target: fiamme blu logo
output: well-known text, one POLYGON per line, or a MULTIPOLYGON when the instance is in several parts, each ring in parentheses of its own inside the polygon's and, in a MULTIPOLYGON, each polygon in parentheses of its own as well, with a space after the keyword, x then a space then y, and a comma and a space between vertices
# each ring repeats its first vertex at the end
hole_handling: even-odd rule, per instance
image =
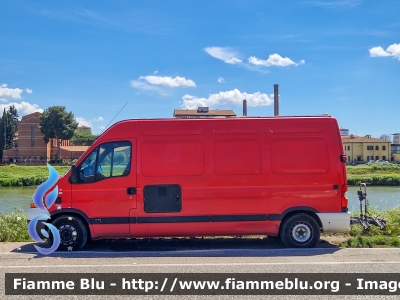
MULTIPOLYGON (((44 242, 39 236, 37 231, 37 227, 40 220, 47 220, 50 218, 50 214, 48 210, 54 203, 56 201, 58 194, 58 188, 57 184, 51 191, 51 189, 57 182, 59 177, 58 173, 51 165, 47 164, 49 171, 49 176, 47 180, 40 185, 38 187, 32 197, 33 202, 38 209, 38 214, 29 222, 28 227, 28 231, 31 238, 38 242, 44 242)), ((60 241, 60 236, 58 231, 56 227, 49 223, 45 222, 43 224, 48 228, 51 233, 52 237, 49 239, 49 234, 47 230, 41 228, 41 233, 43 236, 52 242, 51 246, 48 248, 44 248, 34 245, 34 246, 40 253, 45 255, 49 254, 53 252, 59 247, 60 241)))

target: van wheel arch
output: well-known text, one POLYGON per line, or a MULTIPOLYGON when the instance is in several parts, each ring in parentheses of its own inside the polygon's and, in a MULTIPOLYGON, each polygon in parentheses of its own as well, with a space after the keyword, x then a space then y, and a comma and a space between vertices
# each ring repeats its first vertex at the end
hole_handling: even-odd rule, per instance
POLYGON ((307 248, 314 247, 318 241, 320 237, 320 231, 322 224, 318 216, 314 212, 310 211, 292 211, 286 214, 282 220, 279 231, 279 236, 286 247, 291 248, 307 248), (303 234, 300 237, 299 233, 303 234))
MULTIPOLYGON (((76 213, 72 213, 62 212, 52 216, 52 224, 59 230, 61 242, 58 251, 66 251, 71 249, 77 251, 82 249, 91 239, 91 234, 90 230, 89 225, 83 217, 76 213), (68 244, 68 242, 64 243, 62 242, 63 236, 62 238, 63 233, 67 238, 72 240, 68 244), (75 230, 77 234, 76 241, 71 239, 71 235, 75 230), (72 248, 68 249, 71 245, 72 248)), ((52 239, 50 234, 49 242, 52 243, 52 239)))
MULTIPOLYGON (((281 220, 281 225, 282 225, 285 220, 290 217, 296 214, 301 214, 301 213, 309 215, 314 218, 317 222, 320 228, 322 228, 322 223, 320 219, 316 213, 317 213, 317 211, 313 209, 312 210, 304 209, 293 208, 283 213, 284 216, 283 217, 281 220)), ((280 226, 281 229, 282 226, 280 226)))

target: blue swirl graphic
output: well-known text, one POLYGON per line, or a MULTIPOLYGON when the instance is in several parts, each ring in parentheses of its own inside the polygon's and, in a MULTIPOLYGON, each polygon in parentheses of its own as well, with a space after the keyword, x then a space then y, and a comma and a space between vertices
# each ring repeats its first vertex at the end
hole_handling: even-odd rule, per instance
MULTIPOLYGON (((47 214, 40 214, 36 216, 29 222, 28 227, 28 232, 32 239, 33 239, 37 242, 44 242, 39 236, 37 233, 36 229, 38 221, 41 220, 46 220, 50 218, 51 217, 47 214)), ((47 237, 47 231, 45 235, 42 229, 42 234, 47 237)))
POLYGON ((45 199, 46 207, 50 208, 54 203, 58 195, 58 186, 56 186, 53 190, 53 191, 48 194, 45 199))
MULTIPOLYGON (((51 165, 47 164, 47 166, 49 170, 49 176, 47 180, 40 185, 38 187, 35 192, 33 196, 33 200, 34 204, 40 209, 45 210, 47 209, 44 207, 43 199, 44 195, 58 180, 59 176, 57 172, 51 165)), ((54 201, 48 201, 49 203, 53 204, 55 200, 54 198, 54 201)), ((52 206, 50 204, 50 206, 46 206, 48 207, 52 206)), ((57 186, 57 190, 58 192, 58 188, 57 186)), ((47 201, 46 201, 46 205, 47 205, 47 201)), ((55 199, 57 196, 56 194, 55 199)), ((49 194, 48 197, 50 196, 49 194)))
MULTIPOLYGON (((47 209, 51 207, 54 203, 57 198, 58 192, 58 186, 56 186, 44 199, 44 195, 49 191, 52 186, 57 183, 59 176, 56 170, 51 166, 47 164, 49 171, 49 176, 47 180, 40 185, 38 187, 32 197, 34 203, 36 207, 43 211, 43 213, 37 215, 29 222, 28 227, 28 232, 31 237, 37 242, 44 242, 39 236, 36 229, 38 225, 39 220, 47 220, 51 217, 47 209)), ((45 255, 50 254, 55 251, 59 247, 60 243, 60 236, 58 231, 56 227, 49 223, 43 221, 43 224, 49 228, 53 237, 53 243, 50 248, 44 248, 34 245, 38 252, 45 255)), ((42 229, 41 233, 44 237, 49 238, 49 234, 46 230, 42 229)))
MULTIPOLYGON (((58 231, 56 227, 49 223, 44 223, 50 230, 52 234, 53 238, 53 243, 51 247, 49 248, 44 248, 34 245, 34 246, 37 250, 39 252, 42 254, 46 254, 44 255, 50 254, 55 251, 59 247, 60 241, 60 236, 58 231)), ((48 237, 47 231, 46 233, 46 237, 48 237)), ((42 233, 45 232, 43 229, 42 233)))

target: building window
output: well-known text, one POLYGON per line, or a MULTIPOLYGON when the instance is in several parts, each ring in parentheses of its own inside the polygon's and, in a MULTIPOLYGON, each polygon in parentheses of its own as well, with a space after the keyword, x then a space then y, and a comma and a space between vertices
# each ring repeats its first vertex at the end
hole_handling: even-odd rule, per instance
POLYGON ((382 156, 382 160, 386 160, 386 156, 382 156))
POLYGON ((350 146, 348 146, 348 150, 350 150, 350 146))
POLYGON ((386 146, 382 146, 382 150, 386 150, 386 146))
POLYGON ((379 160, 379 156, 375 156, 375 160, 379 160))
POLYGON ((379 145, 375 146, 375 150, 379 150, 379 146, 377 146, 379 145))
POLYGON ((373 150, 373 146, 367 146, 367 150, 373 150))
POLYGON ((34 145, 35 143, 34 144, 35 139, 34 128, 35 130, 34 126, 31 126, 31 147, 32 147, 36 146, 34 145))

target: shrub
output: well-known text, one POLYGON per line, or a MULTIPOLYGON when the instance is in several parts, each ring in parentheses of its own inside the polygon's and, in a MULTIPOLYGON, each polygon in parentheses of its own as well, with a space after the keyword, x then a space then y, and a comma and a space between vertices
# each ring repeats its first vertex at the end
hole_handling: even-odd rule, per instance
POLYGON ((4 214, 0 213, 0 242, 15 242, 28 241, 32 241, 27 230, 27 219, 26 214, 19 210, 17 210, 9 214, 4 214))

